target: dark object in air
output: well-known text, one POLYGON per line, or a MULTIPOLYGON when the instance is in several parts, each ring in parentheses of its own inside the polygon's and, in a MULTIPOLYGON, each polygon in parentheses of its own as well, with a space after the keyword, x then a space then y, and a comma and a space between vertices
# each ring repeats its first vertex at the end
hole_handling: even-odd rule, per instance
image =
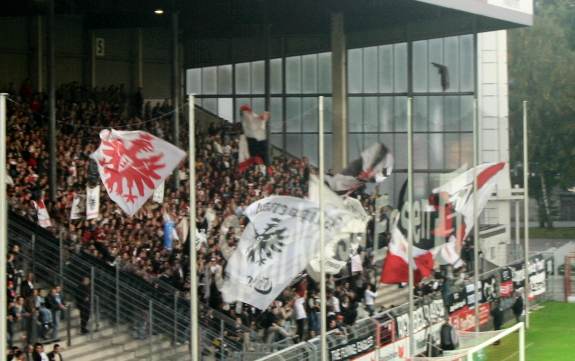
POLYGON ((436 67, 441 78, 441 84, 443 91, 446 91, 449 87, 449 74, 448 67, 442 64, 437 64, 439 63, 432 62, 432 65, 436 67))

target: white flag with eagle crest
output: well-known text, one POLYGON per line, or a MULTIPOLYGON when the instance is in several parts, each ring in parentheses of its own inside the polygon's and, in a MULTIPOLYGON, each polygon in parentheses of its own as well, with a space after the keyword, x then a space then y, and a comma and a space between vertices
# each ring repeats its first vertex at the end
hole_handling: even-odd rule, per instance
POLYGON ((97 163, 100 177, 111 199, 129 216, 133 216, 150 197, 154 191, 172 172, 184 157, 186 153, 173 145, 144 131, 118 131, 113 130, 104 130, 100 132, 101 143, 99 147, 91 156, 97 163))
MULTIPOLYGON (((241 301, 263 310, 285 289, 319 251, 319 207, 312 201, 286 196, 270 196, 249 205, 245 212, 250 221, 243 233, 237 248, 230 258, 225 271, 226 277, 221 291, 225 302, 241 301)), ((338 234, 351 214, 347 210, 330 208, 325 210, 325 239, 328 240, 338 234)))

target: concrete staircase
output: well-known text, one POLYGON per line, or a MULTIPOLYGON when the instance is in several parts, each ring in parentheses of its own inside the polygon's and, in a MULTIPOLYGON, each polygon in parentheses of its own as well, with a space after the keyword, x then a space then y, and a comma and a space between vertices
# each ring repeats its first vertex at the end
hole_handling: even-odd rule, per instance
POLYGON ((398 306, 404 304, 408 302, 409 292, 407 286, 403 288, 399 288, 398 285, 389 285, 379 283, 377 291, 377 296, 375 302, 376 308, 378 309, 382 307, 387 308, 394 306, 398 306))
MULTIPOLYGON (((153 335, 151 339, 136 339, 130 326, 126 324, 116 327, 105 320, 100 320, 99 324, 93 335, 89 334, 82 335, 80 331, 80 319, 78 310, 74 308, 71 312, 71 346, 67 345, 67 321, 62 319, 59 329, 60 341, 48 340, 44 341, 40 339, 36 342, 42 343, 46 352, 51 351, 53 344, 59 343, 65 360, 80 361, 134 361, 139 360, 160 361, 171 361, 190 360, 188 344, 174 345, 166 335, 153 335)), ((14 333, 15 345, 24 348, 26 343, 23 330, 14 333)))

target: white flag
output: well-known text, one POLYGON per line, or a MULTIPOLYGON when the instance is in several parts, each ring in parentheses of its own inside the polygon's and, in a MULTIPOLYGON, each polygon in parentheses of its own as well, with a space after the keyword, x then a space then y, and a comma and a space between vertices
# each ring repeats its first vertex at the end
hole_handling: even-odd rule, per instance
POLYGON ((100 185, 93 188, 87 187, 86 191, 87 195, 86 200, 86 219, 90 220, 91 219, 97 219, 99 216, 100 194, 100 185))
POLYGON ((71 208, 70 219, 70 220, 74 220, 82 218, 85 208, 86 203, 85 202, 85 196, 80 194, 75 194, 73 200, 71 208))
POLYGON ((46 228, 50 227, 52 226, 49 214, 45 205, 44 200, 41 199, 37 202, 33 201, 34 206, 37 210, 38 223, 41 227, 46 228))
POLYGON ((154 202, 162 204, 164 199, 164 195, 165 191, 164 190, 165 186, 165 182, 161 182, 159 186, 158 187, 154 189, 153 196, 153 200, 154 202))
MULTIPOLYGON (((338 274, 358 248, 360 239, 365 239, 365 233, 367 224, 369 217, 360 202, 356 199, 349 197, 343 197, 338 195, 325 185, 323 194, 325 207, 327 209, 338 209, 347 211, 350 216, 346 218, 341 226, 340 232, 332 237, 326 239, 325 255, 326 259, 326 274, 338 274)), ((317 176, 311 174, 308 188, 309 200, 319 205, 319 180, 317 176)), ((307 272, 315 279, 318 280, 320 276, 320 265, 321 259, 318 251, 310 262, 307 272)))
POLYGON ((124 212, 130 216, 134 215, 151 196, 153 192, 172 172, 184 157, 186 153, 173 145, 161 139, 143 131, 118 131, 113 130, 104 130, 100 132, 101 143, 99 147, 91 156, 97 163, 100 176, 109 196, 124 212))
MULTIPOLYGON (((263 310, 279 295, 306 266, 319 249, 319 209, 316 203, 299 198, 284 196, 272 196, 253 203, 244 211, 250 222, 244 231, 237 248, 230 258, 226 270, 226 279, 221 290, 226 303, 241 301, 263 310)), ((327 209, 325 213, 325 238, 329 239, 339 232, 346 218, 350 216, 348 211, 337 209, 327 209)))

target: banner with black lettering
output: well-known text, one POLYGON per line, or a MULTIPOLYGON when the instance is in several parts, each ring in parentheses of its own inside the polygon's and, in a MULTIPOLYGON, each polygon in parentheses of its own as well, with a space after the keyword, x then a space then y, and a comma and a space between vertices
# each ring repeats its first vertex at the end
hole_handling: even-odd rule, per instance
POLYGON ((86 192, 86 219, 90 220, 91 219, 97 219, 99 216, 100 194, 100 186, 98 185, 92 188, 87 187, 86 192))
POLYGON ((467 300, 466 293, 462 292, 454 292, 449 295, 447 309, 450 314, 457 311, 461 309, 467 305, 467 300))
POLYGON ((498 298, 497 291, 496 278, 495 276, 491 276, 481 280, 481 301, 479 302, 483 303, 490 302, 497 298, 498 298))
POLYGON ((352 360, 361 355, 370 352, 374 350, 376 345, 374 335, 370 335, 365 337, 352 339, 343 345, 339 345, 329 350, 330 354, 330 361, 341 361, 352 360))

